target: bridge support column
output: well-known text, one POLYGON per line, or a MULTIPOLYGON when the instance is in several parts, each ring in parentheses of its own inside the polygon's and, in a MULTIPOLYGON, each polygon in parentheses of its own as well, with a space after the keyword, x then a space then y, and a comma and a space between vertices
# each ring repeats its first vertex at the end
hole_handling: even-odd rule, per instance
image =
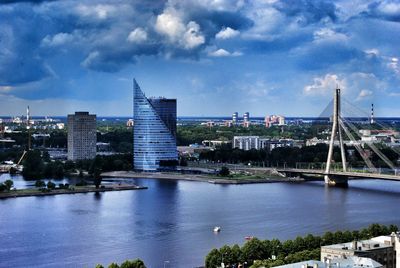
POLYGON ((336 186, 347 187, 348 185, 348 178, 346 177, 330 175, 326 175, 324 176, 325 184, 327 184, 329 186, 336 186))
MULTIPOLYGON (((335 141, 335 137, 338 137, 341 153, 343 171, 346 172, 347 170, 346 162, 346 158, 343 141, 341 127, 339 123, 340 117, 340 89, 336 88, 335 92, 334 101, 333 114, 332 121, 333 121, 330 141, 328 154, 327 159, 324 179, 326 184, 334 186, 337 185, 336 180, 330 173, 333 154, 333 150, 335 141)), ((347 185, 347 178, 346 183, 347 185)))

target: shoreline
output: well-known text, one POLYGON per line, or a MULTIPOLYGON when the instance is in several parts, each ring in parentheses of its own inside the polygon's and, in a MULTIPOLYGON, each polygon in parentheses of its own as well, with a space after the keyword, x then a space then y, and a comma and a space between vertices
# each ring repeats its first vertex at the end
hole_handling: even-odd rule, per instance
POLYGON ((178 180, 192 181, 205 182, 215 184, 243 184, 266 183, 293 182, 304 182, 305 180, 301 178, 296 178, 265 176, 265 178, 228 178, 224 177, 218 178, 215 176, 206 175, 202 174, 182 174, 162 172, 145 172, 123 171, 114 171, 110 172, 105 172, 101 174, 102 177, 107 178, 122 178, 155 179, 178 180))
POLYGON ((36 188, 28 189, 12 190, 8 192, 4 192, 0 193, 0 199, 15 198, 20 197, 43 196, 59 195, 66 194, 79 194, 95 192, 123 191, 128 190, 143 190, 149 187, 133 185, 124 184, 120 185, 105 186, 104 188, 96 188, 93 186, 76 186, 71 189, 54 189, 49 192, 43 192, 36 188))

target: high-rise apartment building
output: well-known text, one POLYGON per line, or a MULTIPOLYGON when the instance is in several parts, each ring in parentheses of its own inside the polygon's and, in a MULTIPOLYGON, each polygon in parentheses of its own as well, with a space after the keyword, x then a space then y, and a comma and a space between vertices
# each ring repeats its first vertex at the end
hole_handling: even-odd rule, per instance
POLYGON ((234 112, 232 115, 232 122, 233 124, 237 124, 238 122, 238 112, 234 112))
POLYGON ((158 170, 169 165, 173 162, 178 160, 178 156, 176 144, 176 99, 156 98, 146 98, 135 79, 134 82, 134 132, 133 155, 134 170, 153 171, 158 170))
POLYGON ((250 120, 249 117, 249 112, 245 112, 244 115, 243 120, 244 122, 248 122, 250 120))
POLYGON ((75 112, 75 114, 70 114, 67 121, 68 125, 68 160, 74 160, 72 161, 87 159, 91 159, 95 158, 96 154, 96 115, 85 112, 75 112))

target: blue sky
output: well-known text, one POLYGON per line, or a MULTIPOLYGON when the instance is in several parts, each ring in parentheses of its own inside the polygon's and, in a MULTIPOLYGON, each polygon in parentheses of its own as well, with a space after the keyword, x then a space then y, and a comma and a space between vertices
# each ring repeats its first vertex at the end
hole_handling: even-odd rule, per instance
POLYGON ((0 0, 0 115, 21 115, 29 104, 34 115, 65 115, 76 110, 86 110, 99 115, 132 115, 132 78, 136 79, 147 96, 161 96, 178 98, 178 115, 229 115, 236 110, 241 114, 248 111, 252 115, 282 114, 288 116, 318 116, 332 97, 334 88, 338 85, 342 88, 344 97, 365 110, 374 102, 377 116, 400 116, 400 1, 386 0, 341 0, 337 1, 273 0, 197 0, 142 1, 102 0, 24 1, 0 0))

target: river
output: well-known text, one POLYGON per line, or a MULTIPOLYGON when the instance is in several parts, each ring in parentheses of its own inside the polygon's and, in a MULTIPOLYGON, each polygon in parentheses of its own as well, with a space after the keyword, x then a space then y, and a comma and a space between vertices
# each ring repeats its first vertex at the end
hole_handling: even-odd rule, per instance
MULTIPOLYGON (((320 234, 329 231, 364 228, 372 223, 393 224, 400 225, 400 216, 397 212, 400 201, 400 183, 375 180, 351 181, 348 189, 328 188, 319 182, 297 183, 280 183, 237 185, 217 185, 201 182, 147 179, 133 179, 129 181, 142 186, 149 186, 147 190, 66 195, 39 197, 28 197, 0 200, 0 267, 93 267, 98 263, 105 265, 130 259, 140 258, 145 261, 147 267, 195 267, 203 265, 205 256, 212 248, 234 243, 243 244, 245 236, 255 236, 261 239, 271 238, 288 239, 309 233, 320 234), (221 232, 216 235, 213 231, 213 226, 221 226, 221 232)), ((17 188, 31 187, 33 183, 24 181, 21 176, 13 177, 17 188)), ((10 176, 4 173, 0 178, 0 183, 10 176)))

